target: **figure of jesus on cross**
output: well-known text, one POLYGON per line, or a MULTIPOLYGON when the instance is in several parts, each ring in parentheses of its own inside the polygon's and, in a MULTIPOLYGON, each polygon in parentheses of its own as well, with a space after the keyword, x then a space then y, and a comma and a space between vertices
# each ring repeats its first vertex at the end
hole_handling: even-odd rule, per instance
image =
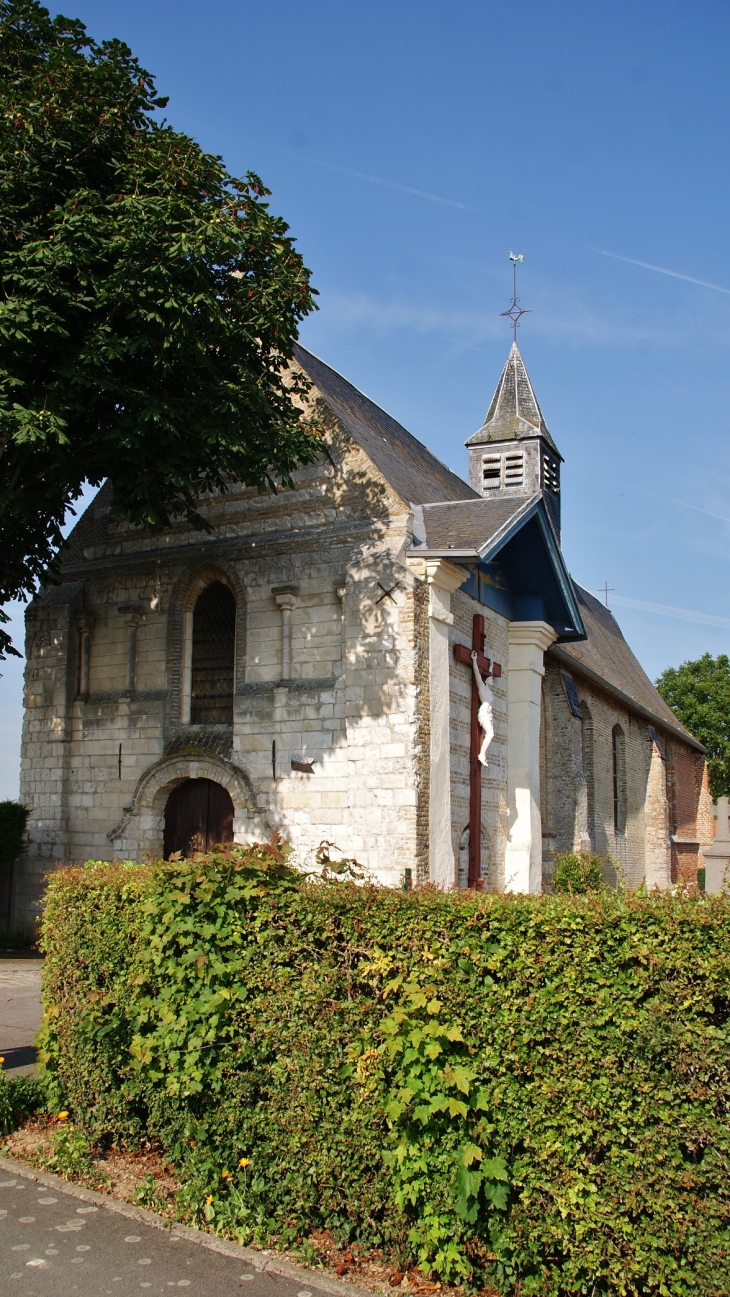
POLYGON ((489 678, 483 679, 478 663, 479 654, 476 650, 472 650, 471 655, 474 677, 480 704, 478 709, 477 716, 478 723, 483 735, 481 748, 478 754, 478 759, 485 767, 488 763, 486 754, 494 737, 493 708, 494 697, 489 678))
POLYGON ((501 665, 484 656, 485 638, 485 620, 483 615, 475 614, 472 620, 472 644, 470 649, 461 644, 454 645, 454 656, 457 661, 472 668, 470 756, 469 768, 470 778, 469 848, 468 887, 475 888, 481 887, 481 818, 482 772, 487 763, 487 752, 494 736, 493 713, 493 696, 490 679, 500 677, 502 673, 501 665))

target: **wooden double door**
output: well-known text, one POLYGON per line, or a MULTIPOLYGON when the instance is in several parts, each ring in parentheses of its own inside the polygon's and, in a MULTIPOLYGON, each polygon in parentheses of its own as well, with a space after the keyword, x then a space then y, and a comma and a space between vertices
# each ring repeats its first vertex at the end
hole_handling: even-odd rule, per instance
POLYGON ((224 787, 210 779, 187 779, 173 790, 168 799, 165 811, 164 840, 164 855, 165 859, 178 852, 187 857, 197 852, 211 850, 215 845, 233 842, 233 823, 234 809, 230 795, 224 787))

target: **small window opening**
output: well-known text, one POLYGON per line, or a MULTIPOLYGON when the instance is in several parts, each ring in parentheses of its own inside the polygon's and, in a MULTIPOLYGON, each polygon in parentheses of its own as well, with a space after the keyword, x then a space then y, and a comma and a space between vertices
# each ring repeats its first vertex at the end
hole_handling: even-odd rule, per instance
POLYGON ((543 476, 544 488, 555 494, 559 494, 559 476, 557 463, 548 456, 543 456, 543 476))
POLYGON ((594 742, 592 714, 585 699, 581 699, 580 704, 582 717, 581 724, 581 750, 583 774, 586 782, 587 806, 587 829, 592 843, 595 843, 595 790, 594 767, 594 742))
POLYGON ((483 484, 485 489, 492 489, 499 488, 501 481, 501 455, 493 455, 489 456, 485 455, 483 458, 483 484))
POLYGON ((233 724, 233 706, 236 606, 233 594, 222 582, 216 581, 208 585, 199 596, 193 612, 191 680, 191 724, 233 724))
POLYGON ((505 482, 505 486, 522 486, 524 475, 524 458, 522 452, 517 453, 509 453, 505 455, 505 468, 504 472, 505 482))
POLYGON ((614 824, 615 833, 622 835, 626 833, 626 775, 625 752, 625 737, 621 726, 615 725, 612 732, 614 824))
POLYGON ((562 681, 570 710, 573 716, 582 720, 583 716, 581 705, 574 680, 569 676, 565 674, 561 674, 562 681))

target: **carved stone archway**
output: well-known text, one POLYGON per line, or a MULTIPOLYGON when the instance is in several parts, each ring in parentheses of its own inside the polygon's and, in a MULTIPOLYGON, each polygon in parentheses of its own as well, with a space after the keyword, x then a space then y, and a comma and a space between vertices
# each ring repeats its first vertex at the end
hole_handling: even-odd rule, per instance
POLYGON ((231 796, 234 808, 234 840, 238 842, 265 840, 271 835, 266 816, 258 809, 251 781, 245 771, 231 762, 215 756, 173 756, 155 763, 140 778, 130 807, 126 808, 122 821, 107 834, 117 856, 127 859, 141 860, 149 853, 158 858, 162 856, 163 848, 165 807, 171 791, 187 779, 209 779, 225 787, 231 796))

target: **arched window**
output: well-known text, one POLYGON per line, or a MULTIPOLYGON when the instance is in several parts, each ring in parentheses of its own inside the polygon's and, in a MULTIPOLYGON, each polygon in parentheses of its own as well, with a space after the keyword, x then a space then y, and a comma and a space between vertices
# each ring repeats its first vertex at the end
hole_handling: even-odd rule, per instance
POLYGON ((591 711, 586 701, 582 698, 580 702, 581 718, 581 747, 583 776, 586 784, 587 816, 587 830, 592 842, 594 842, 595 826, 595 808, 594 743, 593 723, 591 711))
POLYGON ((612 731, 613 780, 614 832, 623 836, 626 828, 626 773, 625 750, 625 736, 621 726, 615 725, 612 731))
POLYGON ((190 720, 192 724, 232 724, 233 710, 236 607, 235 598, 227 586, 218 580, 205 587, 195 603, 192 621, 190 720))

